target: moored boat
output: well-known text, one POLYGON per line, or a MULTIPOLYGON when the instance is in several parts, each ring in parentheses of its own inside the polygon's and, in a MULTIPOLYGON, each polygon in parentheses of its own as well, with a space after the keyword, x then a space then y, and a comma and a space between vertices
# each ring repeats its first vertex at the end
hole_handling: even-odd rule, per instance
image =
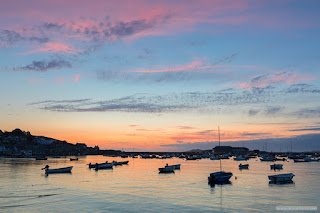
POLYGON ((174 173, 175 167, 176 166, 168 166, 168 165, 162 168, 159 168, 159 173, 174 173))
POLYGON ((249 164, 241 164, 240 162, 239 167, 239 169, 248 169, 249 168, 249 164))
MULTIPOLYGON (((210 173, 210 176, 208 178, 208 183, 212 185, 216 184, 220 184, 229 183, 229 179, 234 175, 230 172, 228 172, 222 171, 221 158, 220 159, 220 171, 218 172, 210 173)), ((220 129, 218 126, 219 147, 220 145, 220 129)))
POLYGON ((70 173, 73 167, 73 166, 61 168, 51 169, 50 170, 48 165, 47 164, 45 168, 42 169, 45 169, 45 174, 61 173, 70 173))
MULTIPOLYGON (((89 169, 97 167, 96 166, 96 165, 105 164, 103 163, 99 163, 101 164, 97 163, 93 163, 95 164, 89 163, 88 165, 89 169)), ((104 162, 107 163, 108 163, 108 161, 104 162)))
POLYGON ((113 169, 113 163, 102 163, 100 164, 96 163, 94 168, 95 170, 106 169, 113 169))
POLYGON ((288 173, 286 174, 272 175, 268 176, 269 180, 274 183, 287 182, 293 181, 292 180, 295 175, 292 173, 288 173))
POLYGON ((279 169, 277 170, 283 169, 283 164, 274 164, 270 165, 270 168, 274 170, 279 169))
POLYGON ((210 177, 209 175, 208 180, 209 184, 215 184, 228 183, 230 178, 234 175, 230 172, 220 171, 218 172, 210 173, 210 177))
POLYGON ((70 158, 70 161, 78 161, 78 158, 70 158))

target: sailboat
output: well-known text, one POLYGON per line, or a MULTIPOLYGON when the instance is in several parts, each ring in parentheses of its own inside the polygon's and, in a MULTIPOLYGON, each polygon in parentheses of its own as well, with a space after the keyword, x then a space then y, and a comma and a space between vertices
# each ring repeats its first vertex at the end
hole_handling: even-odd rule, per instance
MULTIPOLYGON (((234 175, 230 172, 228 172, 222 171, 221 158, 220 159, 220 171, 218 172, 210 173, 210 177, 209 175, 208 180, 209 184, 219 184, 228 183, 230 178, 234 175)), ((219 147, 220 145, 220 128, 218 126, 219 143, 219 147)))

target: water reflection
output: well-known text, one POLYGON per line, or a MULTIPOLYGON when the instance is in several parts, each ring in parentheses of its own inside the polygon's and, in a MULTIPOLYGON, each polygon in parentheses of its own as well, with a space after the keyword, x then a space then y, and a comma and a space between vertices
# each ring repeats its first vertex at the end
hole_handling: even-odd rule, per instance
POLYGON ((279 182, 269 181, 269 186, 284 185, 296 184, 293 182, 295 181, 289 180, 291 181, 279 182))
POLYGON ((230 181, 226 181, 228 182, 220 183, 209 183, 208 181, 208 185, 212 188, 216 187, 216 186, 231 185, 232 185, 232 182, 230 181))
POLYGON ((295 182, 282 184, 269 184, 268 175, 280 172, 278 171, 270 171, 270 164, 254 160, 249 160, 251 170, 239 170, 239 163, 232 160, 224 160, 223 169, 232 172, 234 176, 229 183, 212 185, 208 184, 208 176, 211 171, 219 171, 220 167, 219 162, 204 159, 196 161, 186 161, 176 158, 163 160, 159 159, 152 159, 128 158, 130 164, 119 167, 115 167, 111 170, 91 171, 86 164, 90 162, 121 161, 121 158, 117 158, 98 156, 88 156, 84 158, 79 156, 79 161, 70 162, 69 158, 50 158, 43 162, 32 159, 0 159, 0 195, 7 195, 11 197, 0 198, 0 212, 4 207, 10 212, 45 212, 49 209, 56 209, 61 212, 135 212, 139 211, 160 212, 183 212, 187 206, 189 212, 236 212, 240 211, 257 212, 271 212, 274 206, 279 204, 292 205, 317 205, 320 194, 320 163, 295 164, 291 162, 283 162, 285 173, 295 173, 295 182), (55 168, 73 166, 72 173, 50 175, 48 178, 41 169, 47 164, 55 168), (170 174, 159 174, 158 168, 163 167, 166 163, 170 165, 181 164, 182 169, 170 174), (46 195, 47 194, 60 194, 56 196, 41 196, 34 199, 26 199, 18 196, 46 195), (305 200, 305 194, 309 196, 305 200))

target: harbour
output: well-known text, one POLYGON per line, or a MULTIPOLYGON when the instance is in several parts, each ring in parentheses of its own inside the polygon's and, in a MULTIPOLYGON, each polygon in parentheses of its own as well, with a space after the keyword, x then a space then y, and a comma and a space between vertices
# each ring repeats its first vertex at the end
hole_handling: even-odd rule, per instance
POLYGON ((38 161, 26 158, 0 158, 1 178, 0 189, 0 212, 44 212, 55 209, 61 212, 87 212, 91 211, 98 212, 135 212, 139 211, 156 212, 265 212, 276 211, 277 206, 318 206, 320 193, 320 162, 296 163, 292 160, 281 162, 284 168, 280 171, 270 169, 271 162, 263 162, 256 158, 252 158, 245 162, 250 165, 249 169, 239 170, 239 162, 232 159, 222 159, 223 169, 233 173, 229 184, 208 185, 208 176, 211 172, 220 171, 220 162, 207 159, 193 160, 191 161, 175 157, 168 159, 145 159, 140 157, 136 158, 129 157, 127 165, 118 166, 111 170, 99 170, 89 169, 88 165, 90 162, 121 161, 122 157, 79 156, 79 160, 70 162, 70 157, 53 158, 49 157, 47 161, 38 161), (277 175, 284 173, 295 173, 292 183, 278 184, 269 183, 268 175, 277 175), (55 168, 73 166, 72 172, 63 174, 52 174, 46 175, 41 169, 46 165, 55 168), (159 174, 158 168, 163 167, 167 164, 172 165, 181 164, 180 169, 172 173, 159 174))

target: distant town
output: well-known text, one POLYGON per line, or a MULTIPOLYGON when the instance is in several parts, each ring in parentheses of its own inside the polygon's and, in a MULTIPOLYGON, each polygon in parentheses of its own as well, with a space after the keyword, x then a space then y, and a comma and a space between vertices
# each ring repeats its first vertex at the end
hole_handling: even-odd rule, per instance
MULTIPOLYGON (((209 150, 202 150, 196 149, 183 152, 124 152, 120 150, 102 150, 97 146, 89 147, 84 143, 79 143, 73 144, 63 141, 43 136, 34 136, 28 131, 23 131, 19 129, 16 129, 11 132, 2 132, 0 129, 0 156, 7 157, 29 158, 43 156, 73 156, 96 155, 103 155, 127 157, 140 155, 143 158, 154 158, 179 157, 184 157, 190 160, 202 158, 209 158, 213 156, 218 156, 222 157, 229 156, 248 156, 246 157, 261 155, 283 155, 288 153, 270 152, 255 150, 250 150, 245 147, 217 146, 209 150)), ((309 155, 314 155, 314 152, 307 152, 303 153, 289 153, 294 156, 309 155)))

